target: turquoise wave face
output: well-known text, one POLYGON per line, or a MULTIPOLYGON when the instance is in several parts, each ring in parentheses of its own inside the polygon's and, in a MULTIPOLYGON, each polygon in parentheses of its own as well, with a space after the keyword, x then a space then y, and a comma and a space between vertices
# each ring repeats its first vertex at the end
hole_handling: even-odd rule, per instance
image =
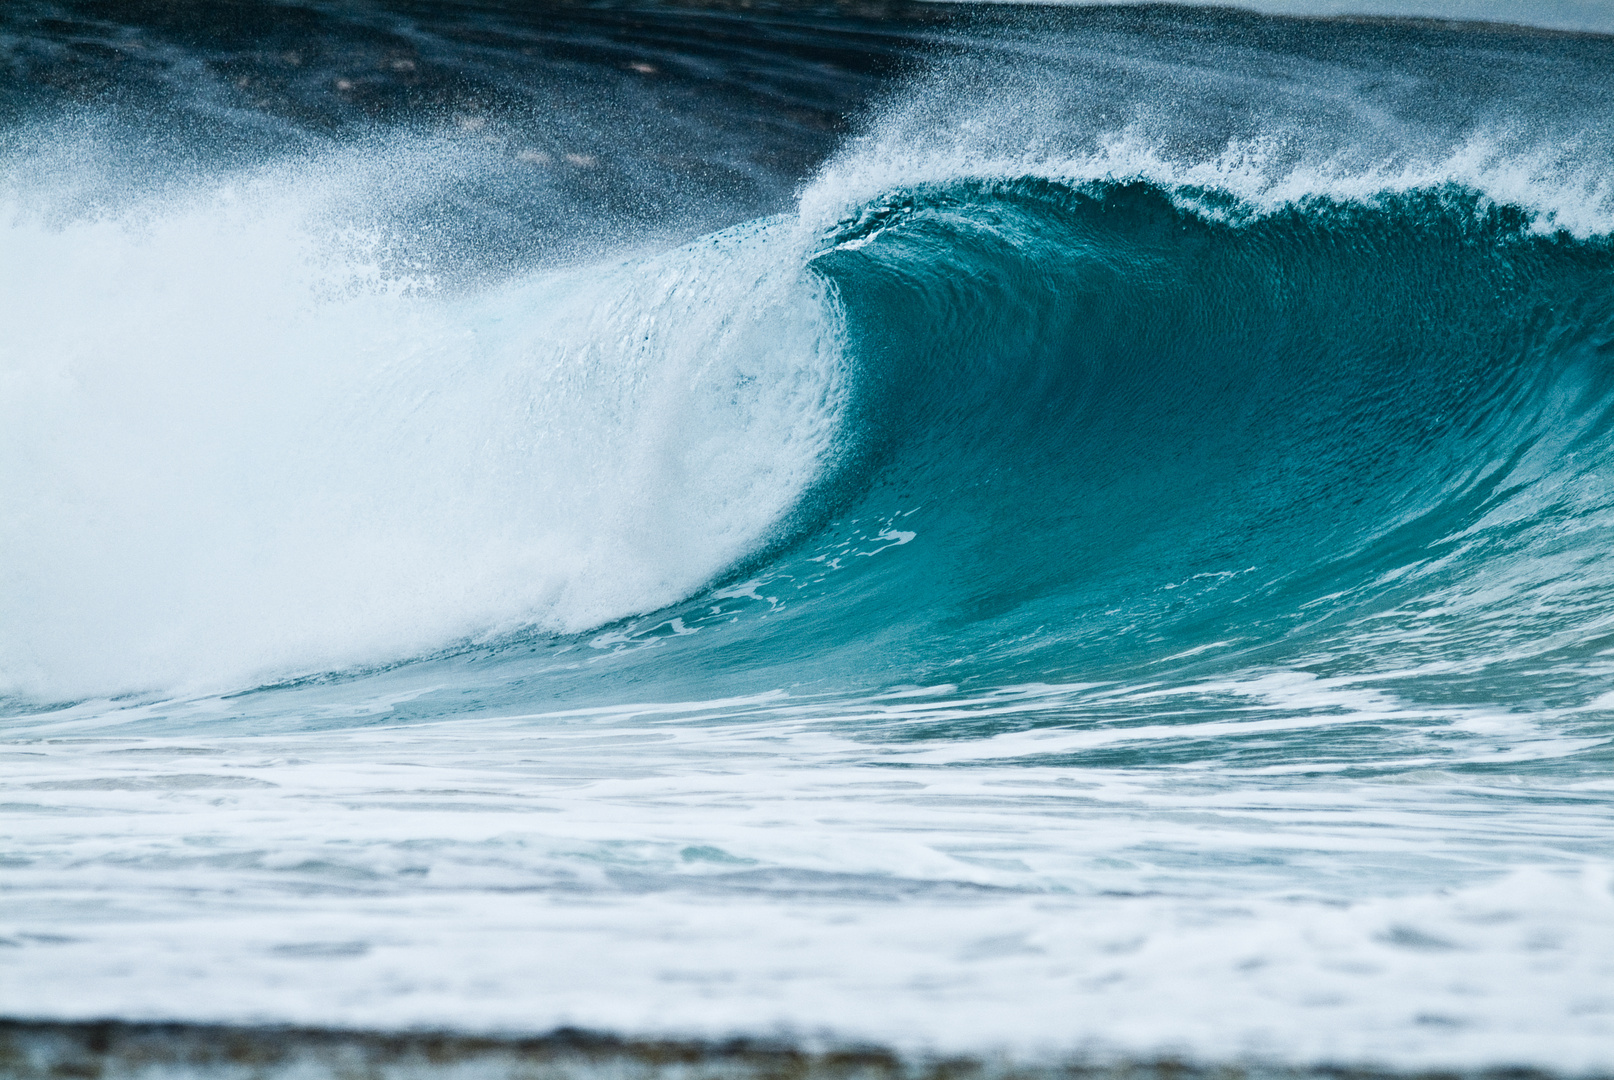
POLYGON ((1344 203, 1319 199, 1260 216, 1203 191, 1006 179, 896 191, 831 228, 809 263, 842 307, 853 386, 831 473, 802 503, 783 538, 710 591, 672 608, 575 639, 507 642, 498 662, 538 663, 561 694, 611 684, 776 686, 831 692, 942 682, 971 689, 1039 682, 1174 683, 1266 668, 1388 675, 1417 701, 1581 704, 1599 692, 1601 676, 1585 663, 1605 646, 1611 496, 1606 485, 1614 404, 1614 244, 1532 231, 1530 217, 1457 186, 1344 203), (597 657, 585 676, 569 674, 568 657, 580 649, 597 657))
POLYGON ((1499 637, 1538 640, 1576 620, 1574 603, 1517 595, 1550 587, 1565 533, 1587 554, 1604 545, 1596 526, 1605 503, 1574 498, 1606 458, 1607 354, 1614 337, 1614 264, 1608 244, 1528 235, 1522 217, 1457 189, 1383 198, 1363 207, 1316 202, 1240 225, 1218 224, 1174 207, 1167 193, 1141 184, 1076 191, 1049 184, 1009 182, 903 194, 844 230, 814 265, 840 287, 866 383, 865 411, 855 422, 875 461, 847 509, 858 521, 901 512, 915 542, 885 557, 895 581, 877 572, 847 588, 880 611, 927 626, 925 648, 967 658, 982 678, 1016 669, 1050 679, 1262 661, 1292 662, 1327 649, 1350 649, 1358 667, 1458 657, 1483 622, 1481 653, 1495 655, 1499 637), (1482 597, 1471 581, 1476 570, 1512 581, 1511 596, 1482 597))

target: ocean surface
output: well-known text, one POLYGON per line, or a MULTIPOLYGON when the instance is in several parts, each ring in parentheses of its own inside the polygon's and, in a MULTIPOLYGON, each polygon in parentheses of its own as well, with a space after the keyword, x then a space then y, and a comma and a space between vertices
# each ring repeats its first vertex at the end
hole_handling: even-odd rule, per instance
POLYGON ((1521 1066, 1605 1076, 1614 1068, 1614 36, 1611 4, 1269 5, 1300 13, 1453 14, 1492 22, 1311 18, 1198 7, 979 7, 891 2, 706 6, 413 0, 174 3, 13 0, 0 9, 0 1015, 538 1034, 564 1025, 634 1037, 758 1037, 1035 1061, 1141 1057, 1419 1068, 1521 1066))

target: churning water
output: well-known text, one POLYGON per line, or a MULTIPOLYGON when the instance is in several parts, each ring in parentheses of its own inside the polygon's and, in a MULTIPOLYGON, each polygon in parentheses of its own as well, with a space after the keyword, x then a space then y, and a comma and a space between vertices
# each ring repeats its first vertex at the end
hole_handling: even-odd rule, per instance
MULTIPOLYGON (((1288 19, 1200 9, 781 11, 312 3, 133 8, 37 3, 0 14, 0 708, 4 716, 0 1013, 230 1021, 864 1039, 911 1051, 1140 1054, 1597 1070, 1614 1058, 1614 37, 1477 25, 1288 19)), ((1569 4, 1557 25, 1608 27, 1569 4)))

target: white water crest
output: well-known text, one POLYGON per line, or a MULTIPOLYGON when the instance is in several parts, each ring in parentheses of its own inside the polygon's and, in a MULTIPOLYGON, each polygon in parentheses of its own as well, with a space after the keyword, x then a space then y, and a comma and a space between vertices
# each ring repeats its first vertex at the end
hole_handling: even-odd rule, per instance
MULTIPOLYGON (((882 107, 865 130, 849 140, 802 192, 801 213, 826 225, 892 192, 951 182, 1041 178, 1065 184, 1147 182, 1170 192, 1187 209, 1216 219, 1238 220, 1323 200, 1371 204, 1388 194, 1460 186, 1530 214, 1533 230, 1585 238, 1614 233, 1614 185, 1608 167, 1614 148, 1596 101, 1562 102, 1534 89, 1433 103, 1413 113, 1388 106, 1373 67, 1353 62, 1310 60, 1267 89, 1261 110, 1227 107, 1250 92, 1245 67, 1260 55, 1253 50, 1217 47, 1211 65, 1203 58, 1159 57, 1144 65, 1086 43, 1067 52, 1043 49, 1033 35, 1006 37, 995 52, 940 63, 905 94, 882 107)), ((1577 78, 1567 61, 1558 77, 1577 78)))
POLYGON ((0 692, 53 700, 119 692, 213 689, 402 658, 522 626, 572 632, 680 599, 765 541, 826 464, 841 402, 839 332, 834 304, 805 274, 798 235, 784 224, 750 226, 656 255, 603 260, 470 289, 447 289, 398 250, 408 245, 384 228, 353 223, 348 208, 408 170, 409 147, 347 152, 74 205, 67 167, 28 161, 30 181, 0 192, 0 509, 0 692))

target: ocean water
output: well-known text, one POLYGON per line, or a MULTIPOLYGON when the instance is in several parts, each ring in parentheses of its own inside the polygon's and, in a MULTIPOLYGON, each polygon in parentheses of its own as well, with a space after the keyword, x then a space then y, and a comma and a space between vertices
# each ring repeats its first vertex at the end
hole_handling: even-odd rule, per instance
MULTIPOLYGON (((1033 1062, 1146 1056, 1408 1069, 1519 1066, 1601 1075, 1614 1067, 1614 45, 1605 4, 1541 6, 1537 25, 1299 18, 1204 8, 538 6, 417 2, 153 5, 25 2, 0 13, 0 1015, 526 1033, 571 1026, 635 1037, 760 1037, 1033 1062)), ((1506 4, 1454 15, 1528 19, 1506 4)))

